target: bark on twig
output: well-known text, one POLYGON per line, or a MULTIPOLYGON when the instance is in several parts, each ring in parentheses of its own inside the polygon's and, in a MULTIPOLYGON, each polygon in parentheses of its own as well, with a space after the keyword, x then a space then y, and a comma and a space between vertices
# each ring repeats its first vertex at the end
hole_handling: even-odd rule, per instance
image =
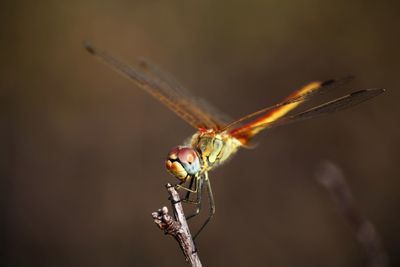
POLYGON ((169 198, 171 202, 172 209, 174 214, 173 218, 169 215, 167 207, 163 207, 156 212, 153 212, 152 215, 154 221, 160 229, 164 231, 164 233, 172 236, 176 239, 180 246, 184 254, 186 259, 190 264, 191 266, 198 267, 202 266, 193 240, 186 220, 180 198, 178 193, 175 189, 171 184, 167 184, 166 187, 170 196, 169 198))
POLYGON ((364 217, 360 211, 355 206, 352 194, 340 168, 330 161, 324 161, 321 165, 316 175, 317 180, 330 194, 340 213, 346 220, 355 233, 357 240, 364 250, 366 255, 366 265, 370 267, 383 267, 388 266, 388 258, 386 252, 383 247, 380 236, 376 231, 372 223, 364 217))

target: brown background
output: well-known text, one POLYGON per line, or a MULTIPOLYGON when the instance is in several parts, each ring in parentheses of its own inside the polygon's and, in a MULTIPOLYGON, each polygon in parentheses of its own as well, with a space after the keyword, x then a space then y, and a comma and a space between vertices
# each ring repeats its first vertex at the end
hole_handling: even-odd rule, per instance
POLYGON ((131 63, 140 57, 149 58, 171 73, 194 94, 205 98, 234 118, 278 101, 299 86, 310 81, 354 74, 357 78, 352 84, 338 91, 338 96, 352 89, 381 87, 389 89, 386 94, 350 110, 328 117, 276 129, 262 135, 256 149, 242 151, 226 165, 210 174, 218 208, 215 219, 198 240, 201 258, 206 266, 363 266, 363 253, 347 224, 338 214, 328 195, 314 180, 315 169, 322 159, 329 159, 341 166, 347 177, 361 211, 374 222, 390 255, 393 267, 400 265, 399 162, 400 63, 398 5, 393 1, 279 1, 145 1, 6 1, 0 3, 0 81, 2 108, 3 173, 0 186, 1 214, 1 266, 184 266, 181 253, 172 239, 162 235, 152 222, 151 212, 168 203, 163 184, 176 181, 164 170, 164 159, 168 151, 193 133, 193 129, 150 97, 87 54, 81 46, 85 39, 131 63))

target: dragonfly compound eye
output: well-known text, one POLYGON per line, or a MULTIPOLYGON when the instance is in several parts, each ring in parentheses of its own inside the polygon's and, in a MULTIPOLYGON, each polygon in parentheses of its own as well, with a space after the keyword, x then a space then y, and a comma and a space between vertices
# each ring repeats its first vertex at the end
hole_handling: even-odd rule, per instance
POLYGON ((166 166, 167 170, 173 174, 177 178, 182 181, 185 181, 189 177, 193 176, 198 173, 201 169, 200 161, 198 155, 195 150, 189 147, 177 147, 172 149, 168 156, 168 158, 166 161, 166 166))

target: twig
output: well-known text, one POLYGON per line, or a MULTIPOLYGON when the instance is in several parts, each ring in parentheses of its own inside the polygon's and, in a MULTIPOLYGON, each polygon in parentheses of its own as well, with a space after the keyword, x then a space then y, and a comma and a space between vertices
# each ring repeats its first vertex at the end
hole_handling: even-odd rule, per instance
POLYGON ((388 258, 381 242, 381 238, 370 221, 366 219, 356 207, 354 203, 353 197, 348 185, 340 168, 330 161, 324 161, 317 172, 316 177, 317 181, 329 192, 340 213, 346 220, 355 233, 357 240, 364 250, 366 255, 367 266, 372 267, 383 267, 388 266, 388 258))
POLYGON ((184 254, 187 262, 188 261, 192 267, 200 267, 202 266, 193 240, 185 217, 179 194, 172 185, 168 183, 166 187, 170 196, 171 205, 174 215, 174 219, 168 214, 168 210, 165 206, 157 211, 152 213, 154 221, 160 229, 164 231, 164 233, 173 236, 179 244, 184 254))

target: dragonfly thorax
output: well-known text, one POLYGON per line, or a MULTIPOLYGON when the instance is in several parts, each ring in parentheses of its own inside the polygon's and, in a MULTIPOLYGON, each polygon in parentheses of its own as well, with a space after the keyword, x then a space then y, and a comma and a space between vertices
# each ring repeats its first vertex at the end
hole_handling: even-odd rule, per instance
POLYGON ((191 146, 197 151, 200 156, 202 164, 202 171, 207 171, 221 164, 225 161, 236 152, 238 148, 242 145, 239 140, 228 134, 224 132, 218 133, 213 130, 207 130, 203 131, 200 131, 193 136, 191 142, 191 146))

